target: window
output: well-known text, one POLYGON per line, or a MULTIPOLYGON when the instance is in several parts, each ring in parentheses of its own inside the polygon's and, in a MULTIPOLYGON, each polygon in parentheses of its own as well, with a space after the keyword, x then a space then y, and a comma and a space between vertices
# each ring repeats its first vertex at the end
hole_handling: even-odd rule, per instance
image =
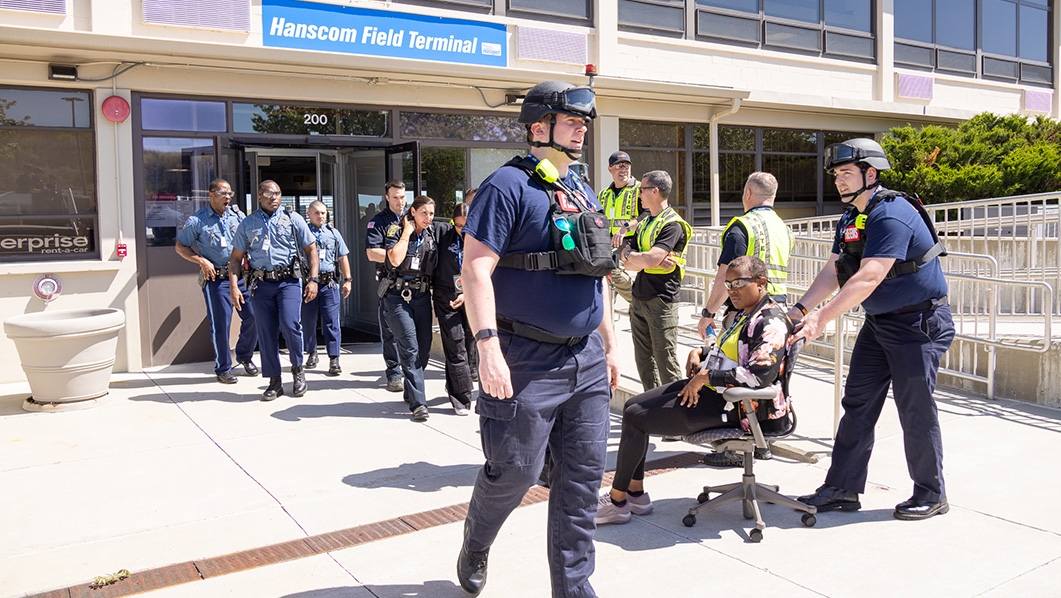
POLYGON ((685 32, 685 0, 618 0, 618 22, 620 31, 629 31, 674 37, 683 37, 685 32))
POLYGON ((895 63, 913 68, 1046 86, 1053 84, 1053 70, 1050 61, 1051 16, 1049 3, 1040 0, 926 0, 894 0, 895 32, 895 63))
POLYGON ((0 262, 15 262, 98 258, 98 226, 94 129, 92 118, 93 98, 91 92, 0 88, 0 262))
POLYGON ((224 102, 166 99, 155 99, 143 98, 140 103, 142 114, 141 122, 143 130, 183 131, 188 132, 226 132, 226 106, 224 102))
POLYGON ((346 136, 383 137, 389 135, 389 111, 367 111, 328 107, 233 103, 233 130, 238 133, 286 134, 346 136))
POLYGON ((511 16, 558 22, 574 22, 587 25, 592 25, 591 0, 505 0, 508 5, 507 13, 511 16))
POLYGON ((870 62, 875 59, 875 53, 872 14, 873 4, 866 0, 697 0, 696 33, 700 38, 749 46, 791 51, 829 57, 870 62))
POLYGON ((143 137, 143 166, 145 225, 147 229, 147 243, 152 246, 174 246, 179 230, 191 214, 209 203, 209 184, 216 176, 212 139, 143 137))
POLYGON ((526 138, 526 127, 519 124, 516 116, 486 116, 480 115, 402 112, 400 116, 401 137, 407 139, 448 139, 464 141, 524 142, 526 138))

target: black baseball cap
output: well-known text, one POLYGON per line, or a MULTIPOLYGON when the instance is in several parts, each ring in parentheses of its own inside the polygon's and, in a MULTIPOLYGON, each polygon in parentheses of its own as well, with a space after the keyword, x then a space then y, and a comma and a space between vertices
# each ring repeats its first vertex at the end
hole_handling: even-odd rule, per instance
POLYGON ((611 155, 608 162, 609 167, 613 166, 618 163, 623 162, 632 163, 630 156, 625 152, 621 151, 617 151, 611 155))

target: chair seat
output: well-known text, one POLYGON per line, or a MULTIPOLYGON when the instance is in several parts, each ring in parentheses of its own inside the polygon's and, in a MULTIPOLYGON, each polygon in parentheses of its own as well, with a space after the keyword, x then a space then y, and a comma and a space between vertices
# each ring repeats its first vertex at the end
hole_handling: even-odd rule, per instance
POLYGON ((685 435, 682 439, 686 442, 699 445, 711 445, 716 442, 726 440, 739 439, 743 437, 744 433, 742 429, 738 427, 726 427, 724 428, 715 428, 703 430, 685 435))

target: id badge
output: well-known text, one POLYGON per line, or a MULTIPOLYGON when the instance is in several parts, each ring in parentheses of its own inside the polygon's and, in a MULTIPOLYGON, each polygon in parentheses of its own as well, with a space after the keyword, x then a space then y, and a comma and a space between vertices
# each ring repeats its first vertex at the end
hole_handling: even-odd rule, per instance
POLYGON ((461 274, 456 274, 453 277, 455 290, 459 293, 463 293, 462 285, 461 274))
POLYGON ((715 346, 711 351, 708 356, 706 363, 706 369, 711 370, 719 370, 722 363, 723 356, 719 348, 715 346))
POLYGON ((224 236, 220 236, 219 239, 219 244, 221 248, 226 248, 228 244, 226 239, 224 236))
POLYGON ((420 268, 420 258, 417 256, 410 259, 410 268, 414 270, 419 270, 420 268))
POLYGON ((271 248, 270 237, 266 236, 263 240, 261 250, 267 252, 271 250, 271 248))

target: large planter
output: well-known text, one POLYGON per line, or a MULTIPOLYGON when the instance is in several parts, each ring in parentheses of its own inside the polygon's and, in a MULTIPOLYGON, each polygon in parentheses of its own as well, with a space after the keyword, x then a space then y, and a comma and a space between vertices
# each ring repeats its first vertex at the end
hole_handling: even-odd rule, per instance
POLYGON ((86 309, 53 310, 11 317, 4 321, 5 334, 14 341, 33 396, 24 402, 23 408, 32 411, 53 411, 85 408, 93 405, 109 392, 109 384, 116 353, 118 335, 125 322, 124 311, 111 308, 84 308, 86 309))

